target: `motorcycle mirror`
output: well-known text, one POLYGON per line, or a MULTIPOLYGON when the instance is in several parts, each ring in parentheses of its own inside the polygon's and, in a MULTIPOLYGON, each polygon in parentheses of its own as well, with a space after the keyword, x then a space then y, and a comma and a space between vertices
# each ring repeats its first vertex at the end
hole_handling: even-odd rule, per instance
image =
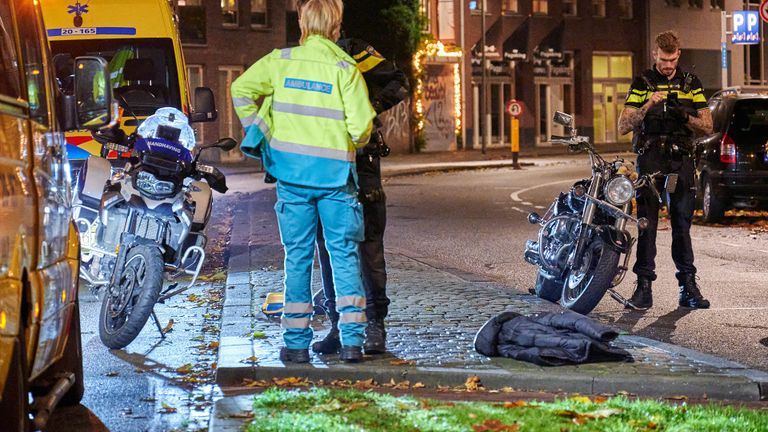
POLYGON ((568 128, 573 128, 573 116, 560 111, 556 111, 553 121, 568 128))
POLYGON ((232 138, 227 137, 221 139, 214 144, 213 143, 212 147, 216 147, 221 149, 225 151, 229 151, 234 149, 237 145, 237 141, 232 138))

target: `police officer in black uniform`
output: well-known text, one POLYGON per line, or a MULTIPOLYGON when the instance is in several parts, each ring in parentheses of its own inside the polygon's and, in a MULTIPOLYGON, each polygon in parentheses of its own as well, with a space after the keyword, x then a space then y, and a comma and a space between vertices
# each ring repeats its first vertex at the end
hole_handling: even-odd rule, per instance
MULTIPOLYGON (((363 206, 365 238, 359 247, 361 257, 362 277, 366 295, 366 314, 368 321, 364 346, 365 354, 377 354, 386 352, 386 332, 384 322, 390 302, 386 294, 387 279, 384 255, 383 239, 386 222, 386 199, 381 180, 380 158, 389 155, 389 149, 383 139, 381 121, 377 117, 374 121, 374 132, 368 145, 357 152, 356 167, 359 180, 359 199, 363 206)), ((359 39, 345 38, 337 42, 356 62, 366 81, 372 106, 378 114, 390 109, 409 95, 407 76, 392 62, 387 60, 366 42, 359 39)), ((336 302, 329 256, 324 244, 321 226, 318 230, 318 255, 320 260, 325 301, 323 306, 331 321, 332 328, 324 339, 313 344, 312 349, 317 353, 328 354, 337 352, 341 347, 337 325, 339 317, 336 307, 336 302)))
MULTIPOLYGON (((655 63, 651 69, 645 71, 633 81, 619 120, 619 133, 624 134, 634 131, 633 148, 638 155, 637 162, 640 175, 660 172, 665 175, 657 178, 657 191, 666 191, 672 230, 672 257, 677 269, 676 277, 679 283, 679 306, 691 308, 708 308, 710 304, 702 295, 697 284, 690 230, 695 204, 694 163, 692 157, 694 136, 712 132, 712 117, 707 105, 700 80, 693 74, 682 71, 678 66, 681 51, 679 39, 675 32, 667 31, 656 36, 653 54, 655 63)), ((637 274, 637 287, 626 307, 638 310, 646 310, 652 306, 651 286, 655 278, 656 238, 661 197, 648 187, 637 192, 638 217, 646 217, 649 222, 649 227, 639 233, 636 262, 632 270, 637 274)))

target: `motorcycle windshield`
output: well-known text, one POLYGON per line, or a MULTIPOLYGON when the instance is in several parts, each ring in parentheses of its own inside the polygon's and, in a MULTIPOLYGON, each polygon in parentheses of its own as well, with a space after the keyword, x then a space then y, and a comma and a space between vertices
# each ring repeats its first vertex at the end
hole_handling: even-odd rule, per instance
POLYGON ((175 160, 190 163, 193 159, 191 152, 177 141, 172 141, 161 138, 148 138, 138 137, 134 146, 134 150, 140 153, 149 154, 153 156, 158 156, 166 160, 175 160))
POLYGON ((107 39, 50 41, 56 75, 61 87, 65 90, 74 84, 74 59, 79 56, 99 56, 107 59, 113 89, 117 100, 123 108, 129 108, 136 116, 145 116, 154 113, 157 108, 171 106, 182 109, 178 75, 171 38, 138 38, 136 39, 107 39))

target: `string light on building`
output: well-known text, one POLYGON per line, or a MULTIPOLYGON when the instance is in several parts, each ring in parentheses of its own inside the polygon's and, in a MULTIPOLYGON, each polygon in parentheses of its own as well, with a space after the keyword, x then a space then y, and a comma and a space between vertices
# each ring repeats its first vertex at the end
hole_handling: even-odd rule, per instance
POLYGON ((463 54, 460 48, 456 47, 447 49, 443 43, 437 40, 428 39, 423 42, 421 48, 414 54, 413 61, 413 67, 416 79, 415 100, 416 126, 416 133, 422 132, 424 125, 424 110, 422 101, 425 71, 424 70, 424 64, 428 62, 433 63, 454 63, 454 109, 456 121, 456 131, 459 132, 461 127, 461 84, 460 65, 456 59, 460 59, 463 54))

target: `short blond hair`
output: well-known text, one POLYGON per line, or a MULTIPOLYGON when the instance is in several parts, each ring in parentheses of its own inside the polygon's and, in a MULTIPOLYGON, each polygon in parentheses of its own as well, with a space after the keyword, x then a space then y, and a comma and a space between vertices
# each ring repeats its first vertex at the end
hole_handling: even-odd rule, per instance
POLYGON ((308 0, 300 9, 299 25, 302 32, 300 42, 303 44, 308 37, 312 35, 319 35, 332 40, 334 39, 336 31, 340 28, 343 15, 343 5, 342 0, 308 0))

